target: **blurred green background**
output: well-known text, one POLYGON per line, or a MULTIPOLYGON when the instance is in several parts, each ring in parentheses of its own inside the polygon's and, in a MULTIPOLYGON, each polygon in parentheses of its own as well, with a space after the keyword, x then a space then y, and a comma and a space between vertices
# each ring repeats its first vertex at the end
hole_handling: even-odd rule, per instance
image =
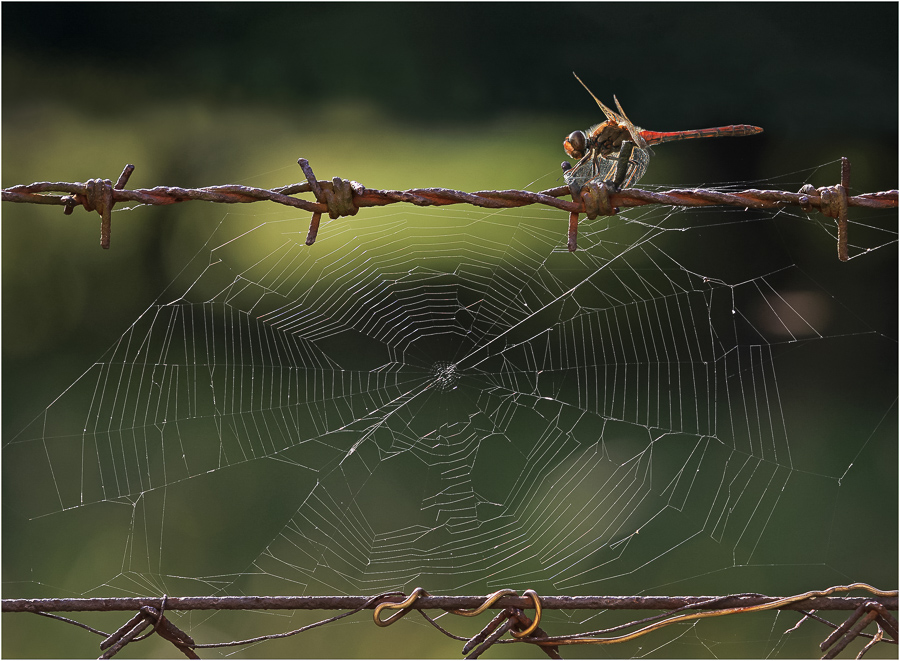
MULTIPOLYGON (((854 3, 754 4, 229 4, 2 4, 2 185, 117 177, 126 162, 137 165, 128 187, 197 186, 233 183, 270 187, 303 180, 296 158, 307 157, 319 178, 345 177, 375 188, 542 189, 558 186, 562 136, 600 121, 597 108, 570 74, 574 70, 605 103, 615 94, 636 124, 662 131, 746 122, 764 127, 766 133, 749 139, 699 141, 659 147, 642 184, 690 185, 781 176, 848 156, 853 164, 852 193, 897 188, 898 5, 854 3)), ((294 215, 261 203, 231 208, 198 202, 113 214, 112 250, 100 251, 97 215, 43 206, 4 204, 2 230, 3 438, 6 443, 88 368, 176 276, 226 214, 242 222, 294 215)), ((887 408, 896 391, 896 340, 896 246, 839 265, 824 234, 788 228, 765 238, 778 245, 771 252, 746 250, 762 271, 786 255, 840 302, 849 317, 888 339, 847 362, 882 366, 867 377, 875 398, 851 400, 866 428, 844 430, 845 435, 874 434, 868 444, 849 442, 866 472, 855 477, 881 510, 850 498, 852 488, 840 492, 848 503, 827 504, 841 514, 828 536, 866 539, 867 547, 835 550, 835 581, 870 580, 885 588, 896 586, 897 510, 896 408, 887 408), (887 410, 887 421, 874 433, 872 416, 887 410)), ((327 627, 300 640, 271 643, 247 652, 264 656, 456 656, 459 647, 418 623, 402 623, 396 631, 371 631, 371 625, 327 627)), ((3 656, 86 656, 97 653, 95 638, 59 623, 22 615, 3 615, 3 656)), ((31 548, 20 548, 25 493, 11 487, 4 463, 3 518, 3 597, 59 594, 32 570, 31 548)), ((741 646, 696 644, 695 655, 746 656, 741 646)), ((252 623, 258 632, 297 627, 298 616, 252 623)), ((837 164, 811 175, 814 186, 837 184, 837 164)), ((841 393, 814 392, 823 414, 834 411, 841 393)), ((575 654, 622 656, 644 653, 637 648, 579 651, 575 654)), ((126 653, 162 657, 171 652, 159 642, 126 653)), ((99 627, 115 628, 122 618, 116 614, 95 619, 99 627)), ((726 261, 732 252, 718 243, 708 248, 726 261)), ((772 621, 764 620, 757 637, 765 641, 772 621)), ((514 645, 492 653, 525 655, 514 645)), ((66 548, 53 550, 64 563, 66 548)))

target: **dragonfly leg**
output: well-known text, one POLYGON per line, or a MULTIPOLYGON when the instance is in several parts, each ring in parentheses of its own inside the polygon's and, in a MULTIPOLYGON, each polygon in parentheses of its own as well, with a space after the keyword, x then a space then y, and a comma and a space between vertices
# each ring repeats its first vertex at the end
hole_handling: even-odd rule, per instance
MULTIPOLYGON (((575 178, 565 177, 573 200, 576 200, 580 192, 581 186, 575 178)), ((574 167, 567 161, 563 161, 561 165, 564 176, 574 167)))
POLYGON ((619 191, 623 183, 626 179, 631 163, 631 158, 635 145, 631 142, 626 140, 622 142, 617 159, 615 175, 611 181, 615 191, 619 191))

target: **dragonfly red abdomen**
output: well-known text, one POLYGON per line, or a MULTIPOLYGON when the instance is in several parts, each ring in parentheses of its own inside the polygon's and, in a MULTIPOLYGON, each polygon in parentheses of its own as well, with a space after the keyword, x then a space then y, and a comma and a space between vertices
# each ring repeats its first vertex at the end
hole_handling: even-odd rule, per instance
POLYGON ((667 132, 660 132, 641 130, 640 134, 649 146, 674 141, 712 137, 739 137, 753 135, 763 132, 762 128, 750 125, 740 124, 713 128, 667 132))

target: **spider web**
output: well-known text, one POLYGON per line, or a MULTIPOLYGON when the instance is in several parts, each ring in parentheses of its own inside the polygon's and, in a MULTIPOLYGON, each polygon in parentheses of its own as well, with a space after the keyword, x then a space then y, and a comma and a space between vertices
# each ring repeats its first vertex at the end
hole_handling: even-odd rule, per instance
MULTIPOLYGON (((195 259, 91 367, 3 449, 6 471, 27 471, 29 490, 19 506, 43 532, 63 521, 101 534, 69 543, 86 556, 103 543, 117 560, 57 583, 85 596, 224 594, 367 594, 425 586, 431 593, 480 594, 507 587, 547 594, 710 594, 764 589, 786 594, 842 581, 845 569, 834 556, 842 483, 869 447, 890 440, 896 391, 871 396, 872 371, 887 372, 897 344, 835 297, 826 276, 812 274, 793 256, 767 246, 759 235, 779 222, 801 229, 820 261, 834 258, 832 221, 812 216, 717 209, 689 214, 675 208, 645 208, 581 223, 577 253, 565 251, 565 213, 544 208, 486 211, 452 207, 422 211, 389 207, 323 223, 316 245, 305 247, 305 221, 282 213, 228 213, 195 259), (857 406, 853 436, 822 450, 827 423, 857 406), (851 364, 840 366, 848 347, 862 348, 851 364), (842 396, 822 399, 833 385, 842 396)), ((851 225, 854 260, 896 243, 896 234, 866 216, 851 225)), ((557 612, 547 617, 583 624, 595 616, 557 612)))

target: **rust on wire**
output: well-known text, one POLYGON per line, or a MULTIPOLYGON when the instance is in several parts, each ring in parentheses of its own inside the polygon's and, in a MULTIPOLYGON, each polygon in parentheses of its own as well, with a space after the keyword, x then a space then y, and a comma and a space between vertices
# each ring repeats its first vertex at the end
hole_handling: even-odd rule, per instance
MULTIPOLYGON (((755 594, 720 596, 541 596, 541 605, 544 610, 594 610, 607 609, 630 610, 667 610, 678 608, 706 607, 710 600, 717 599, 720 607, 734 607, 774 602, 779 598, 755 594)), ((371 601, 371 597, 361 596, 218 596, 178 597, 168 596, 166 604, 167 610, 253 610, 257 609, 280 610, 318 610, 322 609, 339 610, 363 607, 374 609, 378 604, 363 605, 371 601)), ((136 611, 146 604, 160 609, 161 599, 157 597, 112 597, 108 598, 74 598, 2 599, 2 612, 37 612, 42 611, 61 612, 136 611)), ((779 606, 779 608, 793 610, 853 610, 866 601, 865 597, 812 596, 802 601, 779 606)), ((419 596, 416 609, 441 609, 446 610, 479 608, 485 601, 485 596, 419 596)), ((492 604, 497 608, 512 607, 523 609, 533 608, 534 601, 529 597, 505 595, 492 604)), ((897 591, 879 595, 877 601, 890 610, 898 610, 897 591)), ((408 598, 403 596, 388 596, 381 600, 400 604, 408 598)))
POLYGON ((129 202, 151 205, 165 205, 195 200, 223 203, 250 203, 266 200, 313 213, 306 242, 310 246, 316 239, 322 214, 327 213, 332 219, 355 215, 360 208, 382 206, 400 202, 423 206, 464 204, 493 209, 541 204, 569 212, 568 245, 570 250, 577 250, 578 216, 583 213, 591 220, 600 215, 615 215, 620 209, 651 204, 690 207, 713 206, 732 206, 757 209, 778 208, 789 205, 798 206, 805 211, 817 210, 837 221, 839 259, 848 260, 847 211, 848 207, 897 208, 898 190, 848 196, 850 161, 842 159, 841 183, 834 186, 817 188, 807 185, 798 193, 750 189, 734 193, 700 189, 675 189, 659 192, 631 188, 616 190, 605 183, 591 182, 575 193, 567 185, 539 192, 515 190, 485 190, 472 193, 442 188, 411 189, 404 191, 368 189, 358 182, 335 178, 331 181, 318 181, 307 160, 302 158, 298 161, 307 181, 269 190, 238 185, 224 185, 193 189, 165 186, 127 191, 124 187, 135 166, 127 165, 115 186, 107 179, 92 179, 85 183, 39 182, 2 189, 2 200, 7 202, 62 205, 68 215, 78 205, 101 214, 101 246, 108 249, 112 209, 115 204, 129 202), (315 202, 292 196, 303 193, 313 193, 315 202), (573 200, 559 199, 565 196, 573 196, 573 200))
MULTIPOLYGON (((419 586, 408 596, 395 591, 367 597, 194 597, 79 599, 7 599, 2 601, 4 612, 33 612, 40 615, 50 615, 46 611, 89 611, 138 610, 137 614, 112 635, 91 629, 105 639, 101 644, 102 658, 110 658, 127 644, 145 638, 141 633, 148 628, 172 643, 188 658, 198 658, 195 651, 202 648, 229 647, 288 637, 335 621, 366 609, 373 609, 375 623, 386 627, 413 610, 419 611, 426 620, 447 636, 466 642, 462 652, 475 659, 494 644, 526 643, 539 646, 553 659, 559 658, 559 645, 613 644, 634 639, 673 624, 706 618, 776 609, 798 610, 805 617, 789 631, 796 630, 806 619, 816 619, 836 630, 820 645, 830 659, 857 637, 870 639, 863 652, 880 642, 897 643, 897 619, 888 611, 897 609, 898 592, 881 590, 864 583, 854 583, 785 597, 772 597, 756 594, 738 594, 715 597, 540 597, 534 590, 526 590, 521 597, 511 590, 500 590, 486 597, 459 597, 433 596, 419 586), (163 616, 167 610, 230 609, 331 609, 345 612, 292 631, 218 643, 198 643, 163 616), (539 627, 542 609, 651 609, 665 612, 602 630, 553 637, 539 627), (426 609, 442 609, 452 614, 474 616, 489 608, 502 609, 478 634, 470 638, 455 635, 441 627, 422 611, 426 609), (809 609, 854 611, 843 625, 838 626, 810 613, 809 609), (833 597, 834 593, 860 589, 869 592, 867 597, 833 597), (864 633, 864 629, 873 622, 877 625, 877 634, 864 633), (398 611, 383 621, 379 614, 386 609, 398 611), (536 610, 534 619, 527 618, 523 611, 531 606, 536 610), (613 636, 607 635, 636 627, 634 631, 613 636)), ((81 626, 77 621, 51 616, 81 626)))

